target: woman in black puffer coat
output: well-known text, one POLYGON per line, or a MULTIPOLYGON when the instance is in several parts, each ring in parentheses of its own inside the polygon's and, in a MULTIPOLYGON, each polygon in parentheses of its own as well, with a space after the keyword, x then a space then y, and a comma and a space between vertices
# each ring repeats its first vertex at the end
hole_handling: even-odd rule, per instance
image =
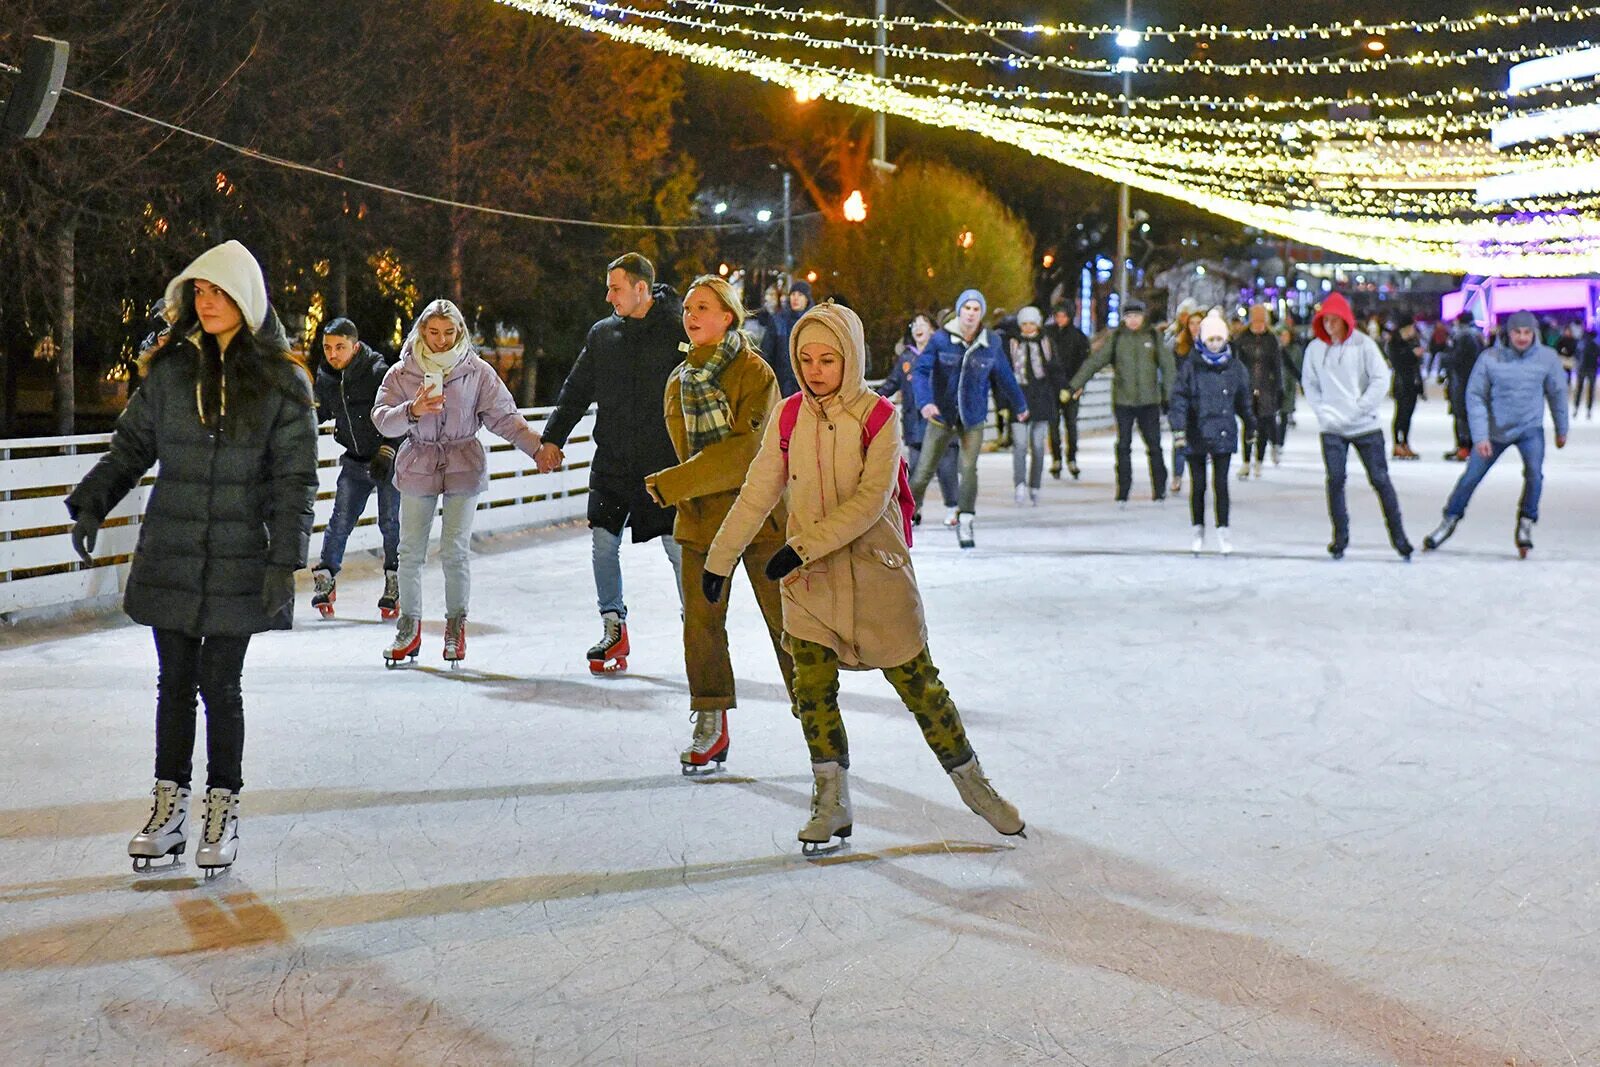
POLYGON ((1230 460, 1239 447, 1237 420, 1245 422, 1248 442, 1258 431, 1249 373, 1230 350, 1228 324, 1214 309, 1200 325, 1200 343, 1181 365, 1171 394, 1169 415, 1177 446, 1186 450, 1193 475, 1190 496, 1191 517, 1194 528, 1192 551, 1197 554, 1204 549, 1204 512, 1208 458, 1212 469, 1218 549, 1224 556, 1232 551, 1228 534, 1230 505, 1227 476, 1230 460))
POLYGON ((281 323, 269 305, 260 267, 242 244, 231 241, 205 252, 168 286, 167 302, 179 309, 169 343, 153 358, 147 378, 118 421, 109 451, 68 497, 75 546, 88 563, 102 521, 153 465, 159 463, 128 577, 124 606, 132 620, 153 627, 159 663, 155 800, 149 821, 128 845, 137 869, 185 850, 197 693, 206 703, 208 784, 205 823, 195 862, 209 873, 232 864, 237 848, 237 796, 242 786, 243 710, 240 675, 251 635, 292 626, 294 571, 305 565, 317 486, 317 439, 310 378, 290 353, 281 323))

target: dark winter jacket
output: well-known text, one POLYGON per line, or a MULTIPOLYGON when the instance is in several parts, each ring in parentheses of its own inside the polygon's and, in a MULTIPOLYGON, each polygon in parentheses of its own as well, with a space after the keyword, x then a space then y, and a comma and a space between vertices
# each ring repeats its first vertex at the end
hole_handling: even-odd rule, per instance
POLYGON ((1044 325, 1044 331, 1051 339, 1063 372, 1068 380, 1075 376, 1090 355, 1090 343, 1086 334, 1075 324, 1069 322, 1065 327, 1057 327, 1052 320, 1044 325))
POLYGON ((1386 355, 1393 371, 1396 386, 1404 384, 1413 388, 1420 388, 1421 380, 1421 360, 1415 349, 1421 344, 1418 338, 1406 340, 1397 329, 1390 337, 1386 346, 1386 355))
POLYGON ((927 349, 918 359, 913 369, 913 388, 919 408, 931 403, 939 408, 939 420, 948 426, 974 428, 984 426, 988 419, 988 403, 991 386, 996 384, 1016 416, 1028 412, 1027 402, 1016 382, 1000 337, 991 330, 981 329, 970 345, 955 330, 956 324, 953 320, 948 326, 937 331, 927 349))
POLYGON ((1474 322, 1457 326, 1452 336, 1451 348, 1446 359, 1446 365, 1451 381, 1452 388, 1464 390, 1477 361, 1485 346, 1482 332, 1474 322))
POLYGON ((305 566, 317 487, 317 437, 310 377, 290 359, 280 322, 270 311, 254 337, 238 334, 220 361, 209 339, 200 343, 191 318, 174 329, 174 338, 152 360, 149 374, 117 422, 110 450, 67 498, 68 512, 102 520, 153 465, 160 463, 143 519, 126 587, 125 611, 137 623, 198 636, 240 636, 292 626, 292 603, 270 618, 261 607, 267 567, 295 570, 305 566), (204 373, 206 396, 220 396, 221 404, 207 402, 208 422, 202 424, 196 398, 204 373))
POLYGON ((1287 346, 1283 346, 1280 341, 1282 360, 1282 373, 1284 388, 1279 411, 1287 416, 1295 411, 1297 396, 1300 384, 1304 357, 1304 345, 1299 339, 1293 339, 1287 346))
POLYGON ((806 299, 807 308, 797 311, 793 310, 786 294, 760 341, 760 353, 774 373, 782 396, 787 397, 798 392, 800 387, 791 365, 789 343, 790 335, 799 318, 814 304, 812 288, 808 282, 802 280, 792 283, 790 293, 800 292, 806 299))
POLYGON ((1008 338, 1006 344, 1013 374, 1026 399, 1031 419, 1054 419, 1059 411, 1059 393, 1067 387, 1068 377, 1064 372, 1052 341, 1048 335, 1041 331, 1032 338, 1024 337, 1019 333, 1008 338), (1034 361, 1035 349, 1042 360, 1044 374, 1035 375, 1034 361))
POLYGON ((902 418, 902 433, 904 443, 909 447, 920 447, 925 437, 926 422, 916 402, 912 381, 912 376, 916 362, 928 346, 920 350, 908 344, 893 365, 889 374, 874 390, 881 396, 890 397, 899 392, 902 418))
POLYGON ((1226 352, 1226 358, 1219 364, 1209 363, 1198 347, 1181 363, 1170 399, 1169 420, 1174 433, 1186 434, 1186 449, 1190 455, 1231 454, 1238 450, 1238 419, 1245 422, 1247 435, 1253 437, 1258 431, 1249 374, 1238 359, 1226 352))
POLYGON ((1249 374, 1255 413, 1261 417, 1275 414, 1280 406, 1283 387, 1281 348, 1275 334, 1268 329, 1258 334, 1246 330, 1233 340, 1231 349, 1238 360, 1249 374))
POLYGON ((1580 376, 1595 377, 1597 368, 1600 368, 1600 342, 1592 331, 1585 333, 1579 345, 1578 352, 1578 368, 1580 376))
POLYGON ((1114 406, 1146 406, 1167 403, 1176 372, 1172 354, 1162 342, 1155 326, 1147 325, 1136 331, 1120 326, 1102 341, 1099 351, 1092 354, 1070 379, 1069 387, 1074 390, 1083 388, 1092 376, 1109 364, 1114 371, 1113 402, 1114 406))
POLYGON ((364 463, 369 462, 382 445, 398 446, 401 438, 385 438, 373 427, 371 412, 384 378, 391 363, 387 356, 358 341, 357 349, 343 371, 336 370, 324 360, 318 363, 315 384, 317 422, 335 421, 335 440, 345 448, 347 457, 364 463))
POLYGON ((662 400, 670 373, 684 360, 678 344, 685 341, 680 298, 671 287, 659 283, 652 288, 653 304, 642 320, 612 315, 595 323, 558 396, 556 408, 547 421, 542 435, 544 442, 564 447, 573 429, 592 403, 598 405, 593 434, 595 451, 590 470, 589 523, 617 535, 628 524, 637 543, 672 533, 674 510, 657 506, 644 489, 644 476, 677 464, 678 459, 662 416, 662 400))

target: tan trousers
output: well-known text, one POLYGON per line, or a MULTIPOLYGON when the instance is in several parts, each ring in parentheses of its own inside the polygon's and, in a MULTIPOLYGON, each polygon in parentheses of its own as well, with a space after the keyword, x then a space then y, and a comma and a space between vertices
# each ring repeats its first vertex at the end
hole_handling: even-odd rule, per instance
MULTIPOLYGON (((708 554, 703 550, 685 545, 682 549, 685 659, 691 697, 691 710, 722 710, 736 707, 735 682, 728 646, 726 624, 728 605, 733 589, 732 575, 719 602, 711 605, 702 594, 702 579, 708 554)), ((743 556, 744 568, 752 585, 777 657, 786 691, 793 694, 793 661, 782 645, 782 617, 779 585, 766 577, 763 570, 768 560, 785 546, 783 540, 753 542, 743 556)))

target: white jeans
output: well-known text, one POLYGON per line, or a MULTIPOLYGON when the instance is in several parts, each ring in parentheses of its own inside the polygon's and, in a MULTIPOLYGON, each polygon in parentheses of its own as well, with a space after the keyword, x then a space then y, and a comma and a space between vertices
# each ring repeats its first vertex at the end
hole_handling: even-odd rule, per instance
MULTIPOLYGON (((422 572, 435 513, 439 509, 440 495, 420 496, 405 494, 401 498, 398 572, 401 616, 418 618, 423 615, 422 572)), ((465 614, 470 596, 470 541, 477 495, 444 495, 440 558, 445 581, 446 616, 465 614)))

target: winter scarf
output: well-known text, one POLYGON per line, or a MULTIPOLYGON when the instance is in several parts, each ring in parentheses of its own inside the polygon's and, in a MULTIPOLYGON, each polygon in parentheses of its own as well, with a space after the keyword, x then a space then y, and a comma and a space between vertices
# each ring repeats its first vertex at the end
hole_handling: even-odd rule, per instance
POLYGON ((460 363, 472 349, 472 341, 463 316, 455 304, 447 299, 438 299, 431 302, 418 317, 408 339, 410 352, 425 372, 446 375, 460 363), (459 334, 453 347, 441 353, 434 353, 423 335, 423 324, 435 317, 446 318, 454 324, 459 334))
POLYGON ((1194 351, 1198 353, 1206 364, 1213 366, 1221 366, 1232 357, 1231 346, 1225 347, 1222 351, 1214 353, 1204 345, 1195 346, 1194 351))
POLYGON ((682 405, 690 453, 697 453, 708 446, 719 442, 731 435, 731 409, 727 396, 720 386, 721 375, 744 348, 744 335, 738 331, 730 331, 701 366, 697 367, 687 360, 682 365, 680 375, 682 405))
POLYGON ((1037 334, 1032 337, 1019 336, 1013 340, 1012 359, 1013 368, 1019 381, 1030 382, 1044 381, 1046 377, 1045 358, 1045 340, 1042 334, 1037 334))

